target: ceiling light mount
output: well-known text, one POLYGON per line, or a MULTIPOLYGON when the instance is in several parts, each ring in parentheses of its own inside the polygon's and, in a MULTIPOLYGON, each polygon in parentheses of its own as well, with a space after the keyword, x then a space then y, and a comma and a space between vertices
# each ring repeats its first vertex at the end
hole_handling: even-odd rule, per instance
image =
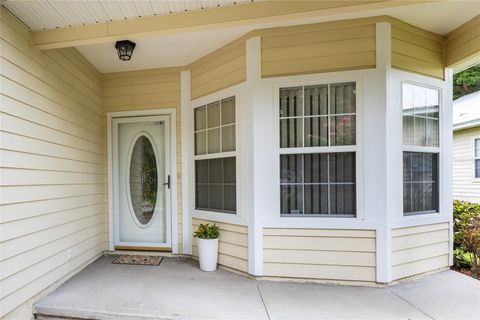
POLYGON ((134 49, 136 45, 134 42, 127 40, 116 41, 115 47, 117 50, 118 56, 120 60, 124 61, 128 61, 131 59, 134 49))

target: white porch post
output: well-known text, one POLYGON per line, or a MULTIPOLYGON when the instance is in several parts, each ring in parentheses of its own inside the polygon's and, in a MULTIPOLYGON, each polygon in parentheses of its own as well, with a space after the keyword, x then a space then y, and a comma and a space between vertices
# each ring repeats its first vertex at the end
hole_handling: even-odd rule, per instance
POLYGON ((391 67, 391 27, 389 23, 382 22, 376 24, 376 62, 377 76, 366 91, 376 97, 376 102, 373 107, 368 108, 365 117, 365 122, 373 125, 365 125, 365 159, 364 157, 366 182, 365 195, 366 211, 373 210, 377 221, 376 236, 376 281, 383 283, 391 282, 391 214, 392 196, 389 189, 392 182, 391 174, 397 174, 395 165, 398 161, 391 149, 395 147, 391 142, 391 136, 397 132, 392 132, 392 123, 397 119, 393 119, 391 111, 391 103, 389 83, 389 74, 391 67))
POLYGON ((181 174, 182 178, 182 248, 182 254, 192 254, 192 222, 191 215, 193 208, 191 205, 191 200, 192 196, 191 192, 192 188, 190 185, 189 180, 191 164, 193 157, 192 148, 193 142, 191 138, 191 132, 193 132, 193 125, 192 112, 190 112, 191 83, 191 70, 181 71, 181 138, 182 160, 182 170, 181 174))
POLYGON ((262 192, 257 187, 257 174, 262 169, 258 169, 259 161, 258 144, 254 141, 254 137, 258 134, 261 129, 261 125, 255 121, 255 111, 262 107, 258 105, 261 100, 258 96, 259 91, 258 89, 261 85, 261 37, 254 37, 246 40, 246 54, 247 84, 245 90, 245 96, 249 101, 247 109, 242 110, 243 115, 242 130, 243 139, 242 150, 242 175, 245 182, 241 191, 249 195, 245 204, 246 210, 243 212, 249 212, 248 223, 248 270, 251 275, 263 275, 263 249, 262 226, 260 223, 262 211, 258 204, 262 202, 257 199, 262 197, 262 192))

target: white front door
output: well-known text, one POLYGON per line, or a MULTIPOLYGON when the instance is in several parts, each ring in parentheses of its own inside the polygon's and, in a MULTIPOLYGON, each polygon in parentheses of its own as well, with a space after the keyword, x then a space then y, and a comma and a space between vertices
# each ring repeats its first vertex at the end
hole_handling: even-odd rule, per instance
POLYGON ((134 249, 149 248, 166 249, 171 247, 171 216, 170 193, 170 121, 168 116, 151 116, 149 117, 141 117, 119 118, 113 119, 113 170, 114 192, 113 196, 114 212, 114 244, 116 248, 130 248, 134 249))

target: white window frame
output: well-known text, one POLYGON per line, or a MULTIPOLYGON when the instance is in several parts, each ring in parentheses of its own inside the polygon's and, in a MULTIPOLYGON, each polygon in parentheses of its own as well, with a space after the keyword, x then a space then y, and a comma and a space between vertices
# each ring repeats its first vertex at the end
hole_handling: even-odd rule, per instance
MULTIPOLYGON (((362 79, 358 78, 343 77, 327 79, 316 79, 309 76, 292 77, 294 81, 287 81, 283 84, 273 86, 274 128, 275 132, 274 136, 277 153, 276 164, 275 162, 277 177, 275 180, 276 212, 281 220, 287 220, 291 221, 299 219, 306 221, 309 219, 315 219, 318 221, 325 221, 317 218, 328 218, 328 220, 338 219, 338 221, 355 221, 364 219, 363 202, 363 153, 360 151, 363 150, 363 83, 362 79), (343 146, 331 146, 329 141, 329 146, 280 148, 280 120, 286 117, 280 118, 280 89, 285 88, 328 85, 329 89, 331 84, 350 83, 356 83, 356 87, 355 134, 355 145, 343 146), (280 186, 280 156, 286 154, 303 154, 326 153, 339 153, 342 152, 355 152, 355 181, 356 211, 355 215, 317 214, 303 214, 295 215, 281 214, 281 208, 280 203, 281 199, 280 186)), ((330 94, 328 97, 328 111, 330 108, 330 94)), ((304 135, 302 130, 302 140, 304 146, 304 135)), ((303 120, 304 115, 300 116, 303 120)))
POLYGON ((230 212, 219 210, 204 210, 196 208, 196 182, 195 178, 196 174, 196 161, 200 160, 221 159, 235 157, 235 164, 237 161, 237 123, 238 119, 237 112, 237 105, 238 95, 231 95, 221 99, 213 100, 210 102, 192 107, 194 124, 193 126, 194 146, 196 141, 196 133, 201 132, 206 132, 206 153, 201 155, 195 155, 195 146, 194 149, 194 169, 193 173, 194 185, 194 208, 196 212, 206 212, 224 214, 233 215, 237 215, 238 211, 238 192, 237 188, 238 168, 237 163, 235 171, 236 181, 236 207, 235 212, 230 212), (222 148, 222 127, 235 125, 235 151, 208 153, 208 131, 214 129, 220 129, 220 148, 222 148), (222 113, 221 101, 232 97, 234 98, 235 104, 235 122, 225 125, 221 125, 222 113), (208 105, 216 102, 220 102, 220 125, 216 127, 208 128, 208 105), (201 107, 205 107, 206 127, 202 130, 195 130, 195 110, 201 107))
MULTIPOLYGON (((243 164, 242 159, 241 134, 242 136, 241 115, 240 111, 242 108, 242 103, 248 102, 244 99, 245 91, 245 82, 195 99, 188 102, 188 112, 190 113, 189 122, 190 129, 187 134, 188 136, 190 156, 182 159, 188 163, 189 172, 188 177, 188 188, 190 197, 188 201, 192 219, 197 219, 221 222, 225 223, 243 225, 247 225, 247 218, 242 201, 243 197, 241 190, 242 186, 245 182, 240 172, 243 164), (235 137, 236 149, 234 153, 236 157, 236 214, 205 210, 196 210, 195 171, 195 158, 194 109, 212 102, 228 98, 233 96, 235 97, 235 137)), ((197 159, 208 159, 210 155, 202 155, 197 159)), ((229 151, 229 156, 233 155, 229 151)))
POLYGON ((438 215, 441 211, 441 207, 442 201, 441 197, 442 183, 442 141, 443 119, 443 99, 442 88, 424 83, 407 80, 402 80, 400 83, 400 100, 399 102, 401 114, 401 121, 403 122, 403 92, 404 84, 408 84, 436 90, 438 93, 439 110, 438 123, 438 147, 426 146, 409 146, 403 144, 403 125, 402 123, 401 130, 402 156, 402 171, 401 178, 402 176, 401 199, 402 213, 404 217, 419 216, 438 215), (404 184, 403 179, 403 156, 404 152, 429 153, 436 153, 438 162, 437 165, 437 179, 438 177, 437 186, 437 192, 438 196, 437 203, 437 210, 413 212, 404 212, 403 201, 404 198, 403 189, 404 184))
POLYGON ((478 156, 476 156, 476 142, 477 140, 480 141, 480 137, 474 137, 473 140, 473 181, 476 183, 480 182, 480 175, 478 178, 476 175, 476 169, 475 164, 476 166, 476 160, 480 160, 480 151, 478 156))

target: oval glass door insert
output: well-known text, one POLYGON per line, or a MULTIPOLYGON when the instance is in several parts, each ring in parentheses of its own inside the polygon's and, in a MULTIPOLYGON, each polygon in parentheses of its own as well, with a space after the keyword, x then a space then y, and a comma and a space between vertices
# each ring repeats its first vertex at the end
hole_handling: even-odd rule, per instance
POLYGON ((132 205, 135 215, 140 223, 144 225, 148 224, 151 220, 155 211, 155 208, 157 200, 158 178, 155 152, 150 141, 146 136, 142 135, 136 141, 132 150, 130 166, 130 175, 129 180, 132 205))

